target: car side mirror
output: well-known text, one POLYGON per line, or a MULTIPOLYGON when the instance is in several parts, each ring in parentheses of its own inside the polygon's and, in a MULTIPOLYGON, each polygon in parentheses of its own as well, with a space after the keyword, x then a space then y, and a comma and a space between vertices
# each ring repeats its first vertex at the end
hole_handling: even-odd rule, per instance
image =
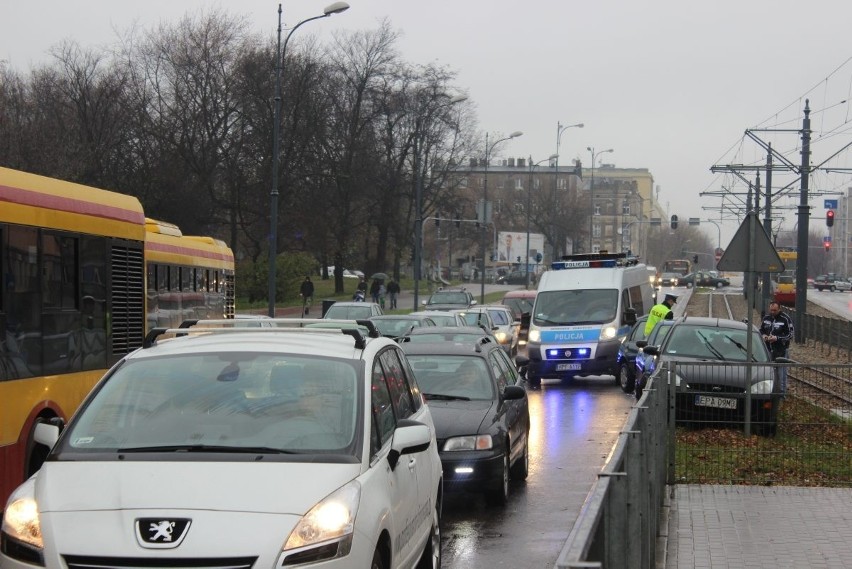
POLYGON ((526 396, 526 392, 524 388, 520 386, 516 385, 509 385, 504 388, 502 396, 503 400, 515 400, 522 399, 526 396))
POLYGON ((636 341, 636 346, 639 348, 644 348, 646 347, 648 343, 647 340, 640 340, 636 341))
POLYGON ((645 346, 642 351, 646 354, 655 355, 659 355, 659 346, 645 346))

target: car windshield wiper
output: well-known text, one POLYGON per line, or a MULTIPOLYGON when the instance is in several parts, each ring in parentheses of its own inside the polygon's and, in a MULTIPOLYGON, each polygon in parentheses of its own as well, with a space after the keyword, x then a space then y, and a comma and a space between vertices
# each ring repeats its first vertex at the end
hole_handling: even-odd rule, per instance
POLYGON ((470 401, 470 397, 450 395, 446 394, 442 394, 424 393, 424 394, 427 399, 442 400, 457 400, 470 401))
MULTIPOLYGON (((739 342, 730 336, 728 335, 723 336, 726 338, 737 347, 745 354, 747 355, 747 348, 744 346, 739 342)), ((752 361, 756 362, 757 360, 753 353, 752 357, 752 361)))
POLYGON ((265 447, 248 447, 232 446, 212 445, 194 444, 192 445, 168 445, 158 446, 130 447, 118 449, 119 453, 171 452, 218 452, 248 454, 298 454, 297 452, 285 450, 279 448, 265 447))
POLYGON ((699 331, 697 331, 697 335, 703 339, 705 343, 705 347, 719 360, 723 361, 726 359, 722 353, 710 343, 709 339, 703 334, 699 331))

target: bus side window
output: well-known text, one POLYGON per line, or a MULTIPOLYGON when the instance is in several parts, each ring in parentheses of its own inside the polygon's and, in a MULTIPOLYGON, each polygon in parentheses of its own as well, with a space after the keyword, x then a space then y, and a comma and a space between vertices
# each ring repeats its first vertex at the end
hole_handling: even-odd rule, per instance
POLYGON ((628 324, 626 316, 626 310, 631 307, 630 297, 628 288, 621 291, 621 300, 620 304, 621 308, 620 319, 622 325, 628 324))

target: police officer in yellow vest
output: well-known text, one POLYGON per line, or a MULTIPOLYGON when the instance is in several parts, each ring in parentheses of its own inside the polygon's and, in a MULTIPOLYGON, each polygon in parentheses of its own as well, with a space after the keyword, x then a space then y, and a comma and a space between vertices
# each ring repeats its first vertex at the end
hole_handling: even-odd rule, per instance
POLYGON ((646 337, 650 334, 656 324, 661 320, 666 319, 670 320, 674 317, 672 309, 677 300, 677 296, 673 294, 667 293, 662 302, 656 305, 651 309, 646 323, 644 332, 646 337))

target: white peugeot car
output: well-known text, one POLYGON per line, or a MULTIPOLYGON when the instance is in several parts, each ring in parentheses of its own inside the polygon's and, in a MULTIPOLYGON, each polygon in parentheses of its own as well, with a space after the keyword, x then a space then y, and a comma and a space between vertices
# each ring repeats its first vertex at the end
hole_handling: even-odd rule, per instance
POLYGON ((59 425, 38 424, 36 439, 53 448, 39 472, 12 493, 3 515, 0 566, 4 569, 41 567, 63 569, 184 567, 203 568, 369 567, 373 569, 440 567, 440 520, 443 486, 433 422, 404 354, 392 340, 358 330, 274 328, 227 329, 189 328, 169 339, 150 333, 143 348, 125 357, 105 375, 61 434, 59 425))

